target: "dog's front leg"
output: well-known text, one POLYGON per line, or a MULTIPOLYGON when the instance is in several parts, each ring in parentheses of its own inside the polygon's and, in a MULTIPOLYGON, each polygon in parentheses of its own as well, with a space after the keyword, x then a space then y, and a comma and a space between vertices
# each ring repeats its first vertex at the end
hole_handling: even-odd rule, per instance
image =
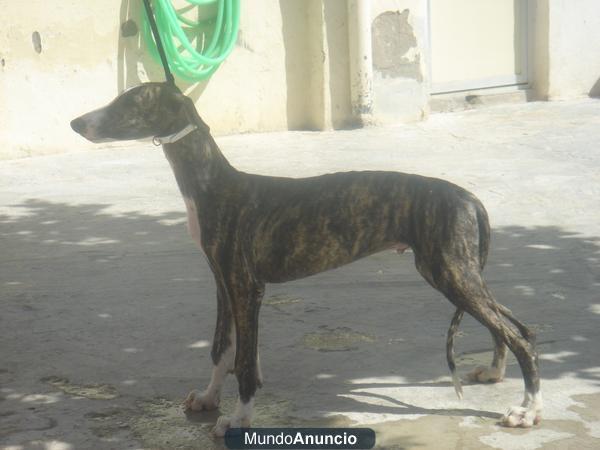
POLYGON ((255 393, 261 382, 261 376, 258 361, 257 341, 258 337, 258 322, 260 305, 264 291, 264 285, 258 285, 254 283, 248 283, 242 288, 238 287, 233 289, 232 308, 235 319, 236 339, 235 373, 239 386, 239 396, 234 413, 230 416, 220 416, 213 431, 216 436, 224 436, 228 428, 250 427, 252 417, 255 393))
POLYGON ((196 390, 191 391, 184 402, 185 409, 196 411, 216 409, 219 405, 220 401, 221 390, 228 373, 233 372, 236 349, 236 337, 231 308, 231 305, 222 282, 216 278, 217 290, 217 320, 211 354, 213 366, 210 383, 204 392, 200 392, 196 390))

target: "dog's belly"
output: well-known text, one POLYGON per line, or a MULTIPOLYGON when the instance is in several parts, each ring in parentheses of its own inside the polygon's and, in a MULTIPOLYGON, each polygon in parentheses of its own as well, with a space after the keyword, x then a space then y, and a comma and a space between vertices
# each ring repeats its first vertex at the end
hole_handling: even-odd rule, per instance
POLYGON ((253 233, 254 261, 258 276, 268 282, 282 282, 302 278, 344 265, 372 254, 391 248, 404 249, 409 246, 403 232, 405 228, 402 213, 391 207, 389 200, 374 202, 367 207, 361 207, 359 200, 354 200, 349 207, 340 206, 335 198, 328 202, 322 201, 318 210, 313 209, 311 204, 298 204, 296 208, 281 208, 260 222, 253 233))
POLYGON ((348 264, 362 258, 387 249, 394 249, 403 251, 410 246, 402 242, 395 242, 384 239, 376 239, 358 238, 353 242, 349 242, 336 236, 331 236, 327 238, 306 242, 290 241, 272 242, 268 252, 263 253, 263 257, 257 261, 257 271, 261 279, 267 282, 276 283, 289 281, 303 278, 348 264))
MULTIPOLYGON (((350 263, 367 256, 389 249, 395 248, 396 244, 388 244, 386 245, 356 254, 349 254, 341 255, 332 253, 328 254, 326 249, 313 255, 308 255, 303 258, 291 258, 284 260, 282 264, 274 264, 260 272, 262 277, 266 282, 273 283, 280 283, 304 278, 329 270, 337 268, 350 263)), ((400 243, 401 248, 409 248, 406 244, 400 243)))

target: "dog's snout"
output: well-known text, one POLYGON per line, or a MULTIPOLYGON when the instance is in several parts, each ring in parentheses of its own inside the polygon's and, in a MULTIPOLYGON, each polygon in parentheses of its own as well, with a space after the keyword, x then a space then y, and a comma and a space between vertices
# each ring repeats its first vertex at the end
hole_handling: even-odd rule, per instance
POLYGON ((72 120, 70 124, 72 129, 76 132, 80 134, 85 130, 86 126, 86 122, 80 117, 77 118, 73 120, 72 120))

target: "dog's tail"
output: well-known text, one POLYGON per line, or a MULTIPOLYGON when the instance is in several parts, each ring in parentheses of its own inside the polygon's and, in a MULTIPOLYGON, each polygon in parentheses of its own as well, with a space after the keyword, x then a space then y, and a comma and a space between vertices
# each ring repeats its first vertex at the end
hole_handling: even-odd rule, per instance
POLYGON ((458 307, 451 321, 451 323, 447 333, 446 350, 447 362, 451 373, 455 391, 459 399, 462 399, 463 393, 460 380, 456 372, 456 365, 454 359, 454 339, 461 321, 465 312, 458 307))
POLYGON ((490 239, 491 233, 488 215, 482 203, 478 199, 474 198, 479 234, 479 247, 480 265, 480 269, 483 270, 487 261, 488 254, 490 243, 490 239))

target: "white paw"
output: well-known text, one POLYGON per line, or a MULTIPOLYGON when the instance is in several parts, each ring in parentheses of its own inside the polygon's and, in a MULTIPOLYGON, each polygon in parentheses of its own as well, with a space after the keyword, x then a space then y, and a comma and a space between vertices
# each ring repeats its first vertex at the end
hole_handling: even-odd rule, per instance
POLYGON ((249 402, 244 404, 238 399, 237 405, 234 413, 231 417, 227 416, 223 416, 219 417, 215 426, 212 431, 215 436, 219 437, 223 437, 229 428, 249 428, 251 423, 254 400, 252 397, 249 402))
POLYGON ((541 416, 539 411, 536 408, 519 406, 514 406, 501 418, 501 424, 508 427, 515 427, 528 428, 538 424, 541 420, 541 416))
POLYGON ((217 437, 224 437, 227 430, 232 427, 231 420, 228 416, 220 416, 217 421, 215 426, 212 431, 213 434, 217 437))
POLYGON ((478 366, 472 371, 467 374, 466 375, 467 380, 472 382, 487 383, 494 383, 502 381, 504 376, 504 372, 501 368, 491 367, 478 366))
POLYGON ((183 404, 185 410, 197 411, 208 410, 213 410, 218 408, 220 399, 217 393, 213 393, 206 391, 202 393, 196 390, 192 390, 188 395, 183 404))
POLYGON ((226 432, 230 428, 246 428, 250 427, 250 419, 244 419, 234 416, 231 417, 227 416, 220 416, 218 419, 216 424, 212 431, 216 437, 224 437, 226 432))

